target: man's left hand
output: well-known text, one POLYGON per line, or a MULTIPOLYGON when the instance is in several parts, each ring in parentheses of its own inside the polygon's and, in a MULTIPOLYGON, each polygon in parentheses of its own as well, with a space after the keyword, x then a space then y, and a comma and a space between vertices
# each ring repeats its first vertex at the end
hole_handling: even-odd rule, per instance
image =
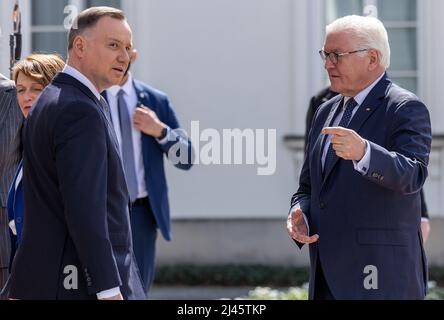
POLYGON ((136 110, 133 118, 134 126, 139 130, 145 134, 151 136, 155 138, 160 138, 162 134, 162 130, 167 127, 166 125, 159 120, 155 112, 145 106, 139 106, 136 110))
POLYGON ((335 151, 337 156, 343 159, 348 160, 360 161, 364 157, 366 148, 366 144, 365 140, 361 137, 353 130, 341 127, 327 127, 322 130, 322 134, 331 134, 332 136, 331 142, 332 146, 335 151))
POLYGON ((422 220, 421 223, 421 228, 423 240, 424 243, 426 243, 429 237, 430 231, 430 225, 429 220, 422 220))

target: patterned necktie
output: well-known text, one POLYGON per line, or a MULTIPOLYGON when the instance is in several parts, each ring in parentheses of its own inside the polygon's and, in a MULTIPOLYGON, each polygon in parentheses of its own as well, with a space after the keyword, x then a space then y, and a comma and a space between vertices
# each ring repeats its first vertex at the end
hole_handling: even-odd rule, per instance
POLYGON ((112 123, 111 119, 111 115, 109 106, 107 102, 103 96, 100 96, 100 102, 104 110, 105 115, 109 123, 112 123))
MULTIPOLYGON (((352 97, 347 103, 342 117, 340 122, 339 122, 338 126, 341 127, 347 128, 351 119, 353 112, 354 109, 357 105, 357 103, 352 97)), ((333 149, 333 145, 330 143, 325 160, 323 173, 328 172, 330 168, 335 162, 338 157, 336 154, 335 150, 333 149)))
POLYGON ((121 89, 118 93, 118 110, 121 133, 121 141, 122 157, 124 169, 126 180, 128 187, 131 203, 137 199, 138 191, 138 186, 135 165, 134 150, 133 146, 132 129, 132 123, 130 115, 124 97, 124 91, 121 89))

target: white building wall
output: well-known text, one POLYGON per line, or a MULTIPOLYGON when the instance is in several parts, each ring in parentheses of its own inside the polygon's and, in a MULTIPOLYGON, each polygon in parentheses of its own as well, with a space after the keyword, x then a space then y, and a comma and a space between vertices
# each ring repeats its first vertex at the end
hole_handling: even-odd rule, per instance
POLYGON ((11 18, 13 6, 13 1, 1 1, 0 4, 0 73, 1 73, 9 78, 9 61, 10 57, 9 44, 9 35, 12 31, 12 18, 11 18))
MULTIPOLYGON (((281 0, 123 0, 123 5, 133 29, 136 47, 140 50, 139 60, 133 70, 137 77, 168 93, 183 127, 190 133, 191 121, 199 120, 201 129, 212 128, 219 130, 232 128, 277 129, 277 161, 276 174, 271 176, 257 176, 257 167, 243 165, 196 166, 188 173, 168 167, 169 182, 173 217, 183 218, 200 217, 284 217, 288 207, 289 199, 297 186, 296 178, 298 169, 294 168, 292 156, 282 142, 282 137, 287 133, 300 134, 304 132, 304 118, 309 97, 323 86, 323 69, 316 51, 322 46, 323 30, 322 0, 303 1, 281 0)), ((444 44, 441 40, 444 23, 441 17, 444 7, 444 1, 422 0, 419 4, 419 37, 418 52, 420 67, 420 93, 431 111, 434 134, 444 134, 444 116, 441 101, 444 44)), ((444 163, 441 152, 433 152, 429 178, 425 188, 431 213, 436 216, 444 214, 442 199, 444 163)), ((13 0, 1 0, 0 5, 0 72, 9 75, 9 38, 13 0)), ((29 53, 29 36, 30 0, 20 0, 23 15, 24 55, 29 53)))
MULTIPOLYGON (((126 2, 129 19, 133 26, 136 46, 141 54, 134 69, 137 76, 169 94, 183 127, 190 133, 191 121, 200 120, 200 129, 214 128, 220 131, 232 128, 277 129, 277 159, 276 174, 269 176, 257 176, 256 166, 238 165, 197 165, 189 172, 180 172, 170 167, 168 171, 173 217, 202 217, 206 218, 227 217, 285 217, 288 210, 289 200, 296 187, 295 172, 290 153, 282 142, 283 135, 290 133, 303 134, 305 125, 305 113, 310 95, 322 86, 320 74, 322 64, 317 54, 320 44, 314 41, 318 28, 313 26, 314 15, 307 14, 316 1, 266 0, 217 0, 161 1, 151 0, 136 4, 131 1, 126 2)), ((201 142, 201 147, 207 143, 201 142)))

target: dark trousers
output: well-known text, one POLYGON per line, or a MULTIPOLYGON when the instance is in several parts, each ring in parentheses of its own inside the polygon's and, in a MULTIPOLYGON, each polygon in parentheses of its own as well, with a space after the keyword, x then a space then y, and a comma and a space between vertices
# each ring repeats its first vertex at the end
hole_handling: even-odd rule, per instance
POLYGON ((145 291, 147 295, 154 279, 155 267, 155 256, 157 232, 157 225, 150 205, 148 199, 142 204, 137 204, 132 206, 131 215, 131 222, 133 241, 133 249, 141 276, 145 291))
POLYGON ((331 292, 327 282, 325 278, 324 274, 319 257, 319 254, 318 254, 316 266, 316 271, 315 282, 314 295, 313 300, 335 300, 335 299, 331 292))

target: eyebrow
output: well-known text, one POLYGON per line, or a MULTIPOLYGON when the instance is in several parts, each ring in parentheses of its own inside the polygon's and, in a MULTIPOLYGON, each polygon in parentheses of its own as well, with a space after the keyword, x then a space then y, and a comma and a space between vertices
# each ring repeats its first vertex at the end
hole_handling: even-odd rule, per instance
MULTIPOLYGON (((123 44, 123 41, 119 40, 115 38, 110 37, 109 39, 108 37, 108 41, 112 41, 119 42, 117 43, 123 44)), ((131 49, 133 46, 131 43, 130 45, 131 49)))

